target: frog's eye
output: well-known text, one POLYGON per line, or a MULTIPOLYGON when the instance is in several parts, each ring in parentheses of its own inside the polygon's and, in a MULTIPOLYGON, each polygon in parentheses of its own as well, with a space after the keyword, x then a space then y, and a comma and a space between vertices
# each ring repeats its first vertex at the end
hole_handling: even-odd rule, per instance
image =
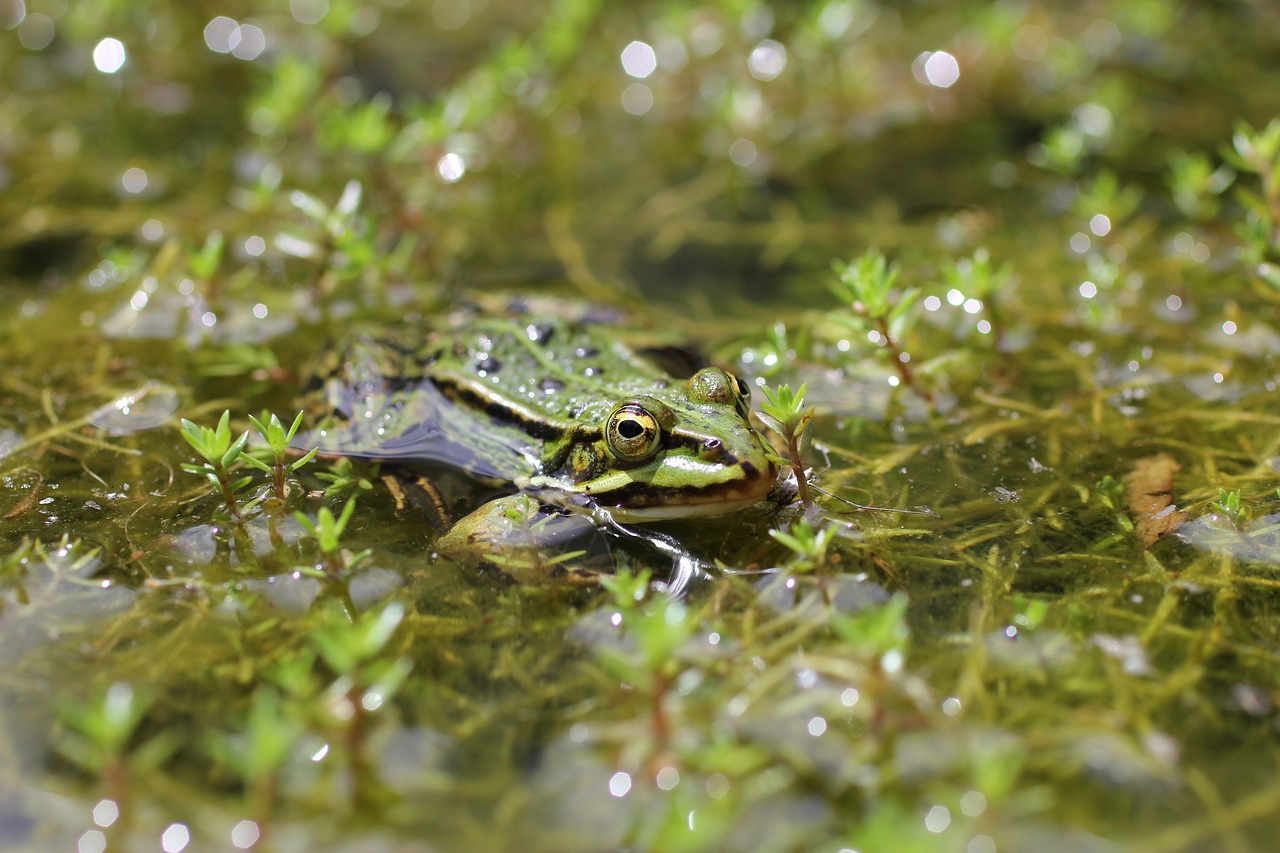
POLYGON ((614 410, 608 420, 605 432, 605 437, 608 448, 615 456, 623 460, 636 462, 645 460, 656 452, 661 442, 661 427, 657 417, 640 405, 633 403, 627 403, 614 410))
POLYGON ((746 382, 735 374, 728 374, 735 384, 739 396, 745 400, 749 401, 751 396, 750 389, 746 382))

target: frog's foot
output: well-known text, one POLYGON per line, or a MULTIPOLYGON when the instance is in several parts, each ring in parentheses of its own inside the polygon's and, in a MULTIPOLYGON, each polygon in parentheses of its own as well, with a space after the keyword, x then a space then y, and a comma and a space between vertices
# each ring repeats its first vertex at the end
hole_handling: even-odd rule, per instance
POLYGON ((462 519, 435 543, 439 553, 484 574, 515 584, 587 586, 598 583, 600 576, 611 571, 612 561, 606 558, 601 567, 599 530, 590 517, 568 509, 546 505, 528 495, 520 494, 503 497, 489 502, 462 519))

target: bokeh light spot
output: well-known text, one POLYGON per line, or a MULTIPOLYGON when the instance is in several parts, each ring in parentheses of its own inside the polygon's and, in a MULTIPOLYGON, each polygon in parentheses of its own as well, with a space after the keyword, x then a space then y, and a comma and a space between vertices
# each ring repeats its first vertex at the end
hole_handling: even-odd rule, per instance
POLYGON ((103 799, 96 804, 92 812, 93 819, 95 824, 100 827, 108 827, 115 823, 119 816, 120 812, 118 804, 114 800, 108 799, 103 799))
POLYGON ((917 57, 912 66, 913 74, 918 82, 940 88, 948 88, 955 84, 959 78, 960 72, 959 64, 954 56, 944 51, 923 52, 917 57))
POLYGON ((300 23, 311 25, 319 23, 327 14, 329 10, 329 0, 290 0, 289 6, 292 16, 300 23))
POLYGON ((19 25, 26 15, 25 3, 21 0, 0 0, 0 29, 13 29, 19 25))
POLYGON ((231 53, 238 58, 247 61, 253 60, 262 54, 266 47, 266 36, 264 30, 254 25, 247 24, 239 26, 237 31, 238 35, 235 45, 231 48, 231 53))
POLYGON ((463 177, 466 171, 466 163, 464 158, 456 152, 450 152, 442 156, 437 163, 437 172, 440 178, 447 183, 455 183, 463 177))
POLYGON ((622 798, 629 792, 632 786, 632 781, 630 776, 627 772, 618 771, 610 779, 608 785, 609 791, 612 796, 616 798, 622 798))
POLYGON ((468 0, 435 0, 431 7, 433 20, 441 29, 454 30, 461 29, 471 18, 472 10, 468 0))
POLYGON ((219 53, 230 53, 239 42, 239 25, 237 21, 225 16, 218 16, 209 22, 204 29, 204 37, 206 45, 213 51, 219 53))
POLYGON ((935 805, 929 809, 924 820, 925 826, 927 830, 936 834, 944 831, 951 824, 951 816, 949 811, 946 807, 939 805, 935 805))
POLYGON ((623 68, 628 75, 640 79, 648 78, 657 69, 657 56, 652 46, 640 41, 632 41, 623 50, 620 57, 623 68))
POLYGON ((752 141, 745 139, 738 139, 729 146, 729 154, 730 158, 736 165, 746 167, 755 161, 757 157, 757 149, 752 141))
POLYGON ((190 841, 190 832, 186 825, 179 823, 174 823, 166 828, 161 837, 161 846, 164 853, 179 853, 186 848, 190 841))
POLYGON ((787 53, 785 47, 777 41, 767 39, 760 42, 752 51, 748 60, 748 67, 751 74, 756 78, 763 81, 773 80, 781 74, 787 64, 787 53))
POLYGON ((36 13, 25 16, 17 27, 19 41, 25 47, 31 50, 41 50, 49 45, 54 36, 54 28, 52 19, 45 15, 36 13))
POLYGON ((133 194, 137 194, 143 192, 148 186, 148 178, 147 174, 143 169, 136 167, 131 167, 124 172, 121 178, 121 185, 126 192, 133 194))
POLYGON ((970 817, 976 817, 984 812, 987 806, 986 796, 981 792, 976 790, 970 790, 960 797, 960 802, 961 811, 966 815, 970 817))
POLYGON ((126 51, 123 43, 114 38, 103 38, 95 47, 93 53, 94 64, 98 71, 107 74, 112 74, 122 68, 126 61, 126 51))
POLYGON ((103 853, 107 847, 106 837, 100 830, 89 830, 78 839, 77 846, 78 853, 103 853))
POLYGON ((649 87, 643 84, 637 83, 628 86, 623 92, 621 98, 622 105, 625 111, 633 115, 643 115, 651 109, 654 103, 654 97, 649 87))
POLYGON ((258 842, 261 836, 261 829, 254 820, 245 819, 236 824, 231 831, 231 842, 237 849, 248 849, 258 842))

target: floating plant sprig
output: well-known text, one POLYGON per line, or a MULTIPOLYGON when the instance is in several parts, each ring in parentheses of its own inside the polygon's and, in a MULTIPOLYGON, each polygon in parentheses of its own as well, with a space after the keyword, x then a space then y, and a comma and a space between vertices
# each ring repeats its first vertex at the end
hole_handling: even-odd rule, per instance
POLYGON ((1210 502, 1213 509, 1225 516, 1234 526, 1240 526, 1247 518, 1247 510, 1242 505, 1242 497, 1241 490, 1228 491, 1219 487, 1217 500, 1210 502))
POLYGON ((248 430, 233 440, 229 424, 230 412, 225 409, 216 427, 212 429, 200 426, 184 418, 181 422, 181 434, 187 442, 205 461, 201 464, 182 463, 181 468, 185 471, 206 477, 220 493, 229 512, 239 521, 244 522, 243 511, 252 508, 257 502, 256 498, 241 506, 235 494, 244 489, 253 479, 249 476, 232 479, 231 467, 240 459, 249 436, 248 430))
POLYGON ((266 685, 256 688, 241 728, 233 733, 218 733, 208 738, 207 749, 214 757, 226 765, 243 781, 251 815, 262 825, 266 824, 276 805, 281 776, 303 732, 291 714, 289 705, 276 688, 266 685))
POLYGON ((58 716, 64 727, 58 746, 59 752, 72 764, 99 777, 105 796, 116 801, 125 817, 129 818, 129 790, 134 779, 145 776, 166 761, 181 745, 174 731, 168 729, 140 740, 141 725, 153 699, 124 681, 109 685, 98 697, 82 702, 61 702, 57 707, 58 716))
POLYGON ((303 420, 304 412, 300 411, 287 431, 277 416, 273 412, 265 426, 260 420, 252 415, 247 416, 266 441, 273 458, 271 465, 247 453, 242 456, 248 464, 272 475, 273 479, 272 490, 274 499, 282 504, 287 500, 286 475, 298 470, 312 460, 318 452, 318 448, 314 448, 298 459, 289 461, 290 446, 303 420))
POLYGON ((877 344, 889 356, 900 383, 916 392, 932 407, 933 393, 919 381, 909 364, 909 357, 902 346, 902 341, 913 326, 918 316, 914 309, 919 295, 918 287, 896 292, 895 285, 899 270, 896 264, 890 264, 883 254, 873 249, 853 261, 834 261, 832 266, 838 278, 831 291, 845 304, 848 313, 836 316, 838 320, 860 329, 870 329, 877 344))
POLYGON ((343 581, 353 567, 369 556, 372 550, 368 549, 349 557, 343 553, 341 538, 354 512, 355 497, 348 499, 339 515, 335 517, 329 507, 320 507, 314 521, 303 512, 294 512, 294 519, 315 539, 323 558, 323 564, 321 568, 303 567, 299 571, 332 581, 343 581))
POLYGON ((1237 183, 1236 194, 1247 210, 1246 219, 1236 230, 1244 242, 1243 257, 1268 289, 1263 292, 1272 299, 1280 297, 1280 117, 1271 120, 1265 128, 1255 129, 1246 122, 1239 123, 1233 136, 1231 148, 1223 150, 1224 161, 1240 173, 1258 176, 1261 194, 1237 183))
POLYGON ((794 573, 813 574, 821 575, 826 573, 830 563, 828 552, 835 537, 836 528, 827 524, 816 527, 804 518, 799 518, 786 530, 769 529, 769 535, 778 542, 793 552, 794 558, 787 568, 794 573))
POLYGON ((1216 166, 1210 156, 1201 152, 1174 151, 1168 156, 1169 170, 1167 182, 1175 205, 1182 214, 1195 221, 1208 221, 1217 216, 1221 206, 1221 196, 1234 180, 1236 172, 1227 165, 1216 166))
POLYGON ((351 459, 347 457, 341 457, 332 463, 327 470, 314 474, 318 478, 331 484, 324 489, 324 497, 333 497, 350 492, 371 490, 373 486, 371 481, 359 473, 351 459))
POLYGON ((794 393, 788 384, 780 384, 776 389, 765 386, 763 390, 766 399, 757 415, 769 429, 779 435, 787 445, 788 458, 777 457, 776 461, 788 466, 795 474, 800 501, 807 509, 813 502, 805 469, 804 456, 812 441, 813 408, 804 409, 804 403, 807 386, 802 384, 794 393))
POLYGON ((1013 266, 1007 262, 998 266, 994 265, 987 249, 979 246, 970 257, 957 259, 942 267, 943 280, 950 288, 979 301, 990 325, 990 329, 997 351, 1003 347, 1005 333, 1005 322, 1000 297, 1014 277, 1013 266))

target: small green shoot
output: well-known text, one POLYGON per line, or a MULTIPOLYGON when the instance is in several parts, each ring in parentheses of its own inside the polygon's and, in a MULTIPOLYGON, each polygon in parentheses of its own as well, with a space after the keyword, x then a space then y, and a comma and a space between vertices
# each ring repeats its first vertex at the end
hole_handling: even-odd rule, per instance
POLYGON ((1212 502, 1211 506, 1218 512, 1225 516, 1234 526, 1239 526, 1243 523, 1245 511, 1241 503, 1241 493, 1239 489, 1230 492, 1220 487, 1218 493, 1218 500, 1212 502))
POLYGON ((316 477, 331 484, 324 489, 324 497, 333 497, 357 491, 367 491, 373 488, 371 481, 357 473, 355 465, 349 457, 342 457, 333 462, 326 471, 315 473, 316 477))
POLYGON ((225 239, 219 231, 212 231, 207 235, 204 245, 198 250, 187 254, 187 265, 191 275, 197 282, 208 283, 214 278, 221 264, 225 248, 225 239))
POLYGON ((1229 166, 1243 174, 1256 175, 1259 179, 1261 194, 1237 184, 1236 195, 1246 209, 1246 219, 1236 230, 1243 241, 1243 257, 1266 286, 1262 292, 1271 299, 1280 298, 1280 118, 1275 118, 1263 129, 1257 130, 1245 122, 1239 123, 1233 136, 1231 148, 1223 151, 1223 156, 1229 166))
POLYGON ((626 633, 636 641, 638 653, 616 650, 610 662, 621 677, 637 686, 653 687, 672 674, 676 663, 672 660, 698 624, 684 603, 668 596, 648 596, 650 573, 646 570, 637 574, 621 573, 612 577, 602 577, 601 582, 612 594, 615 605, 622 615, 621 625, 626 633))
POLYGON ((348 607, 328 607, 322 612, 323 622, 309 632, 310 642, 321 660, 337 677, 326 690, 326 697, 334 719, 341 729, 343 747, 356 789, 353 793, 356 800, 363 799, 362 789, 368 782, 369 773, 365 758, 368 717, 389 703, 403 685, 413 665, 409 658, 397 654, 391 642, 405 615, 405 608, 400 602, 392 601, 376 612, 364 614, 361 619, 348 607))
POLYGON ((1044 134, 1040 143, 1033 148, 1028 158, 1033 164, 1062 176, 1077 175, 1082 169, 1086 158, 1090 152, 1084 133, 1072 124, 1067 124, 1051 128, 1044 134))
POLYGON ((1135 526, 1125 506, 1126 487, 1123 481, 1117 479, 1108 473, 1102 477, 1093 487, 1092 496, 1102 507, 1106 509, 1115 522, 1115 528, 1091 545, 1092 551, 1102 551, 1116 543, 1128 540, 1134 532, 1135 526))
MULTIPOLYGON (((241 456, 249 435, 247 430, 238 437, 233 439, 229 425, 230 411, 225 409, 215 429, 200 426, 184 418, 181 422, 181 434, 187 442, 205 461, 198 465, 185 463, 180 466, 185 471, 205 477, 218 489, 230 513, 243 523, 243 515, 235 494, 248 485, 252 478, 248 476, 232 480, 230 469, 241 456)), ((255 502, 251 501, 243 509, 251 508, 255 502)))
POLYGON ((807 508, 812 506, 813 501, 806 473, 803 455, 811 445, 814 408, 803 408, 807 386, 803 385, 794 393, 788 384, 781 384, 775 389, 765 386, 763 390, 766 400, 757 414, 769 429, 779 435, 787 444, 788 458, 776 460, 790 467, 794 473, 801 502, 807 508))
POLYGON ((1131 219, 1140 207, 1143 196, 1142 190, 1134 185, 1121 185, 1118 176, 1110 170, 1101 170, 1094 178, 1084 184, 1073 205, 1077 215, 1088 221, 1100 214, 1107 218, 1110 230, 1104 233, 1114 234, 1119 227, 1131 219))
POLYGON ((9 553, 0 558, 0 589, 6 588, 12 585, 18 592, 17 599, 19 603, 27 604, 28 600, 23 584, 32 551, 32 544, 30 540, 24 539, 9 553))
POLYGON ((62 755, 78 767, 99 777, 106 788, 106 795, 120 801, 127 800, 127 782, 132 776, 149 772, 160 766, 180 746, 176 734, 169 730, 137 743, 140 726, 150 706, 150 698, 136 692, 129 683, 118 682, 107 688, 101 696, 86 702, 66 702, 58 705, 58 715, 66 728, 57 746, 62 755))
POLYGON ((349 558, 345 558, 342 552, 340 540, 353 514, 355 506, 355 497, 347 501, 339 515, 336 518, 328 507, 321 507, 314 522, 303 512, 295 512, 294 517, 303 528, 315 539, 324 558, 324 570, 307 567, 299 568, 305 573, 334 580, 340 579, 343 575, 371 553, 368 549, 349 558))
POLYGON ((1006 262, 998 267, 994 266, 987 248, 979 247, 970 257, 956 259, 942 269, 945 284, 970 298, 980 300, 984 312, 989 319, 996 348, 1000 350, 1004 337, 1004 320, 1000 305, 1000 296, 1013 278, 1013 266, 1006 262))
POLYGON ((280 775, 302 733, 296 721, 291 718, 278 690, 264 685, 253 692, 252 702, 242 728, 233 734, 215 734, 208 743, 208 751, 234 771, 245 784, 252 814, 262 823, 272 814, 280 775))
POLYGON ((835 537, 835 528, 831 526, 823 526, 816 528, 805 518, 799 518, 786 531, 773 529, 768 531, 771 537, 794 553, 795 558, 789 566, 791 571, 798 574, 824 573, 828 565, 828 551, 835 537))
POLYGON ((291 192, 288 199, 312 224, 307 228, 285 232, 277 237, 277 247, 286 254, 318 262, 325 273, 320 285, 321 290, 327 292, 340 279, 353 278, 376 266, 379 255, 366 220, 358 214, 363 194, 362 185, 353 179, 346 184, 338 200, 331 206, 312 195, 299 190, 291 192))
POLYGON ((909 647, 910 631, 907 622, 908 597, 902 593, 898 593, 882 606, 848 614, 833 609, 830 615, 830 625, 835 634, 861 656, 880 659, 883 669, 895 672, 902 670, 903 659, 909 647))
POLYGON ((683 602, 667 596, 648 597, 650 573, 646 570, 637 574, 623 573, 601 579, 601 583, 612 593, 614 602, 621 616, 620 626, 634 646, 604 645, 599 652, 601 662, 615 677, 647 697, 650 714, 649 729, 654 737, 654 753, 661 756, 667 752, 672 734, 672 725, 667 706, 672 687, 687 664, 680 660, 680 650, 685 647, 699 623, 698 616, 683 602))
POLYGON ((288 458, 290 445, 303 421, 304 413, 300 411, 287 431, 277 416, 272 413, 266 426, 254 415, 249 415, 250 421, 267 442, 273 458, 271 465, 249 454, 242 456, 247 463, 273 476, 273 496, 282 506, 287 498, 286 475, 296 471, 312 460, 318 452, 318 448, 314 448, 297 460, 290 462, 288 458))
POLYGON ((917 320, 915 308, 920 289, 910 288, 900 292, 894 289, 899 270, 896 264, 892 264, 877 250, 871 249, 854 261, 834 261, 832 266, 838 278, 831 291, 844 303, 850 313, 839 317, 845 324, 861 330, 869 330, 874 341, 889 357, 901 384, 914 390, 932 407, 933 401, 932 393, 918 382, 909 364, 910 358, 900 344, 917 320))
POLYGON ((1193 220, 1202 222, 1212 220, 1218 213, 1221 207, 1221 196, 1235 179, 1236 172, 1226 165, 1215 167, 1211 158, 1205 153, 1176 151, 1169 156, 1169 171, 1167 182, 1175 205, 1182 214, 1193 220))
MULTIPOLYGON (((322 625, 311 632, 310 639, 321 660, 338 676, 356 680, 368 687, 386 669, 389 662, 384 660, 379 663, 379 659, 384 657, 391 639, 404 617, 405 609, 401 603, 393 601, 371 616, 353 621, 337 610, 331 611, 322 625)), ((387 699, 393 691, 389 689, 382 697, 387 699)), ((397 677, 395 687, 401 682, 397 677)), ((390 669, 399 669, 398 664, 390 669)))

